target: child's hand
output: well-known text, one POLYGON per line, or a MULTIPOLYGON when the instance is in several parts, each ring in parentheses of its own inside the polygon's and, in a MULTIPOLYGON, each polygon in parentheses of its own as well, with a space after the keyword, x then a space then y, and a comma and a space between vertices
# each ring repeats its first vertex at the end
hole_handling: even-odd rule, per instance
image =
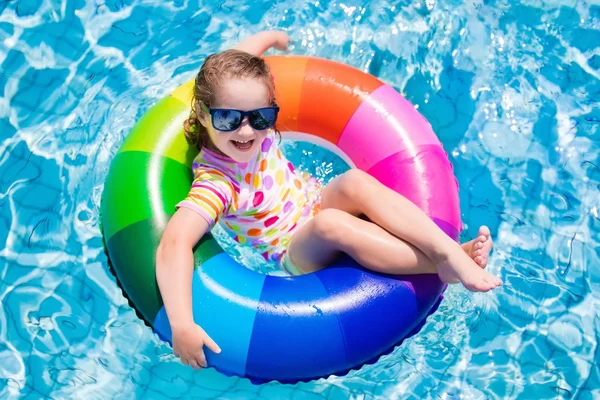
POLYGON ((285 32, 279 31, 272 31, 272 34, 274 38, 274 42, 273 47, 274 47, 278 50, 283 51, 288 51, 288 47, 290 40, 289 36, 285 32))
POLYGON ((269 31, 263 31, 251 36, 238 44, 234 48, 260 57, 266 51, 273 47, 281 51, 287 51, 290 40, 288 35, 282 31, 271 30, 269 31))
POLYGON ((209 349, 218 354, 222 351, 218 346, 199 325, 192 323, 183 327, 173 330, 173 349, 176 356, 179 357, 183 364, 189 365, 196 369, 204 368, 207 366, 206 359, 203 348, 206 345, 209 349))

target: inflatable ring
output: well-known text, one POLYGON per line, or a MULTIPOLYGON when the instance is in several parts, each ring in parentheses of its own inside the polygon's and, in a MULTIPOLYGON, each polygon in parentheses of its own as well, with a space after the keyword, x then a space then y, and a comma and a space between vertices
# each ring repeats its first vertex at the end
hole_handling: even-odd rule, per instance
MULTIPOLYGON (((223 350, 218 355, 205 348, 208 365, 226 374, 249 378, 256 383, 274 380, 289 383, 342 374, 377 360, 420 328, 429 314, 435 310, 446 287, 435 274, 394 277, 369 272, 347 257, 316 273, 291 277, 270 276, 249 270, 229 257, 210 234, 206 234, 195 248, 195 269, 192 286, 194 318, 223 350)), ((428 122, 395 90, 374 77, 349 66, 323 59, 295 56, 266 57, 275 78, 277 100, 281 108, 278 126, 285 136, 289 132, 333 149, 354 167, 366 171, 384 184, 413 201, 449 236, 457 240, 461 228, 457 183, 446 154, 428 122)), ((101 208, 101 223, 109 261, 123 290, 137 311, 162 339, 171 341, 171 331, 155 278, 155 253, 163 231, 178 202, 186 197, 192 181, 191 164, 198 151, 186 143, 181 125, 190 113, 193 79, 149 109, 126 138, 112 162, 103 193, 101 208)))

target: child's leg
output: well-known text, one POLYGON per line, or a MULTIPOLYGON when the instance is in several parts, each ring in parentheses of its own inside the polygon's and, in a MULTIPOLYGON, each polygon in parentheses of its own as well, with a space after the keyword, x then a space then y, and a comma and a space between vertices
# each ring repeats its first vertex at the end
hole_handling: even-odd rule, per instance
POLYGON ((347 172, 334 180, 323 189, 321 205, 322 209, 332 208, 341 210, 354 215, 364 214, 373 222, 392 234, 417 248, 438 266, 438 272, 445 281, 460 280, 467 288, 475 290, 489 290, 502 284, 501 280, 481 269, 459 246, 431 221, 416 205, 397 193, 383 185, 374 178, 362 171, 354 169, 347 172))
MULTIPOLYGON (((417 248, 396 237, 377 225, 336 209, 326 209, 317 214, 315 218, 308 222, 297 231, 292 238, 288 252, 294 265, 302 272, 307 273, 321 269, 333 261, 340 252, 346 253, 366 268, 376 271, 391 274, 403 275, 439 272, 435 264, 417 248)), ((489 287, 476 285, 470 290, 488 291, 489 287)), ((451 279, 448 283, 458 282, 451 279)))
POLYGON ((312 272, 323 268, 328 265, 342 252, 346 253, 364 267, 375 271, 393 274, 408 274, 437 273, 437 269, 431 260, 415 247, 399 239, 375 224, 356 217, 343 211, 335 209, 327 209, 321 211, 311 220, 301 227, 292 237, 288 252, 294 266, 304 273, 312 272))

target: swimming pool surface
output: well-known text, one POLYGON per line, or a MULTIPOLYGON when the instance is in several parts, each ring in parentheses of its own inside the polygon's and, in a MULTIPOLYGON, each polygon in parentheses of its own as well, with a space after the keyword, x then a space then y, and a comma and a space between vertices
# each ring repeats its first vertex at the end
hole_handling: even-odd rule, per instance
MULTIPOLYGON (((596 0, 536 0, 298 1, 133 1, 0 0, 0 321, 0 398, 111 399, 149 398, 246 399, 600 399, 600 3, 596 0), (211 369, 197 372, 181 364, 130 308, 108 268, 98 224, 100 197, 111 160, 134 122, 153 104, 194 75, 206 55, 221 50, 262 29, 283 29, 292 36, 291 53, 323 57, 350 64, 391 84, 415 104, 437 132, 454 165, 459 184, 466 239, 474 237, 480 224, 490 226, 496 245, 488 269, 502 277, 506 286, 489 294, 474 294, 452 285, 438 311, 429 318, 423 330, 377 362, 343 376, 290 386, 273 383, 257 386, 244 379, 226 377, 211 369)), ((311 145, 287 141, 286 152, 293 162, 327 180, 346 168, 338 158, 311 145)), ((255 254, 233 248, 221 234, 221 239, 239 261, 268 273, 276 273, 255 254)))

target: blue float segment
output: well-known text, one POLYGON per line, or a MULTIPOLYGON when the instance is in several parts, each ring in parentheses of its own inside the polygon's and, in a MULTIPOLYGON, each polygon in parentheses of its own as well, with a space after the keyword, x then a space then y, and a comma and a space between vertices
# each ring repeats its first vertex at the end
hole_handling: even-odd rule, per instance
POLYGON ((249 350, 246 371, 246 376, 256 381, 277 379, 283 383, 329 376, 331 373, 348 368, 342 335, 336 315, 335 299, 331 299, 316 275, 310 274, 291 278, 267 276, 264 284, 249 350))
MULTIPOLYGON (((194 319, 220 347, 222 351, 219 355, 205 348, 208 365, 216 368, 222 371, 244 377, 249 347, 260 298, 266 276, 250 270, 242 266, 225 253, 220 253, 202 264, 193 274, 192 288, 193 308, 194 319)), ((157 333, 171 342, 171 333, 163 306, 156 318, 154 326, 157 333)))
POLYGON ((156 316, 154 321, 152 325, 154 332, 163 340, 172 343, 172 333, 171 329, 166 312, 165 308, 163 305, 156 316))
POLYGON ((384 276, 370 272, 360 267, 350 257, 343 257, 333 265, 314 274, 322 283, 335 307, 345 343, 348 362, 351 366, 359 366, 372 359, 374 355, 382 354, 398 343, 412 330, 419 320, 417 301, 411 287, 403 282, 400 278, 384 276))

